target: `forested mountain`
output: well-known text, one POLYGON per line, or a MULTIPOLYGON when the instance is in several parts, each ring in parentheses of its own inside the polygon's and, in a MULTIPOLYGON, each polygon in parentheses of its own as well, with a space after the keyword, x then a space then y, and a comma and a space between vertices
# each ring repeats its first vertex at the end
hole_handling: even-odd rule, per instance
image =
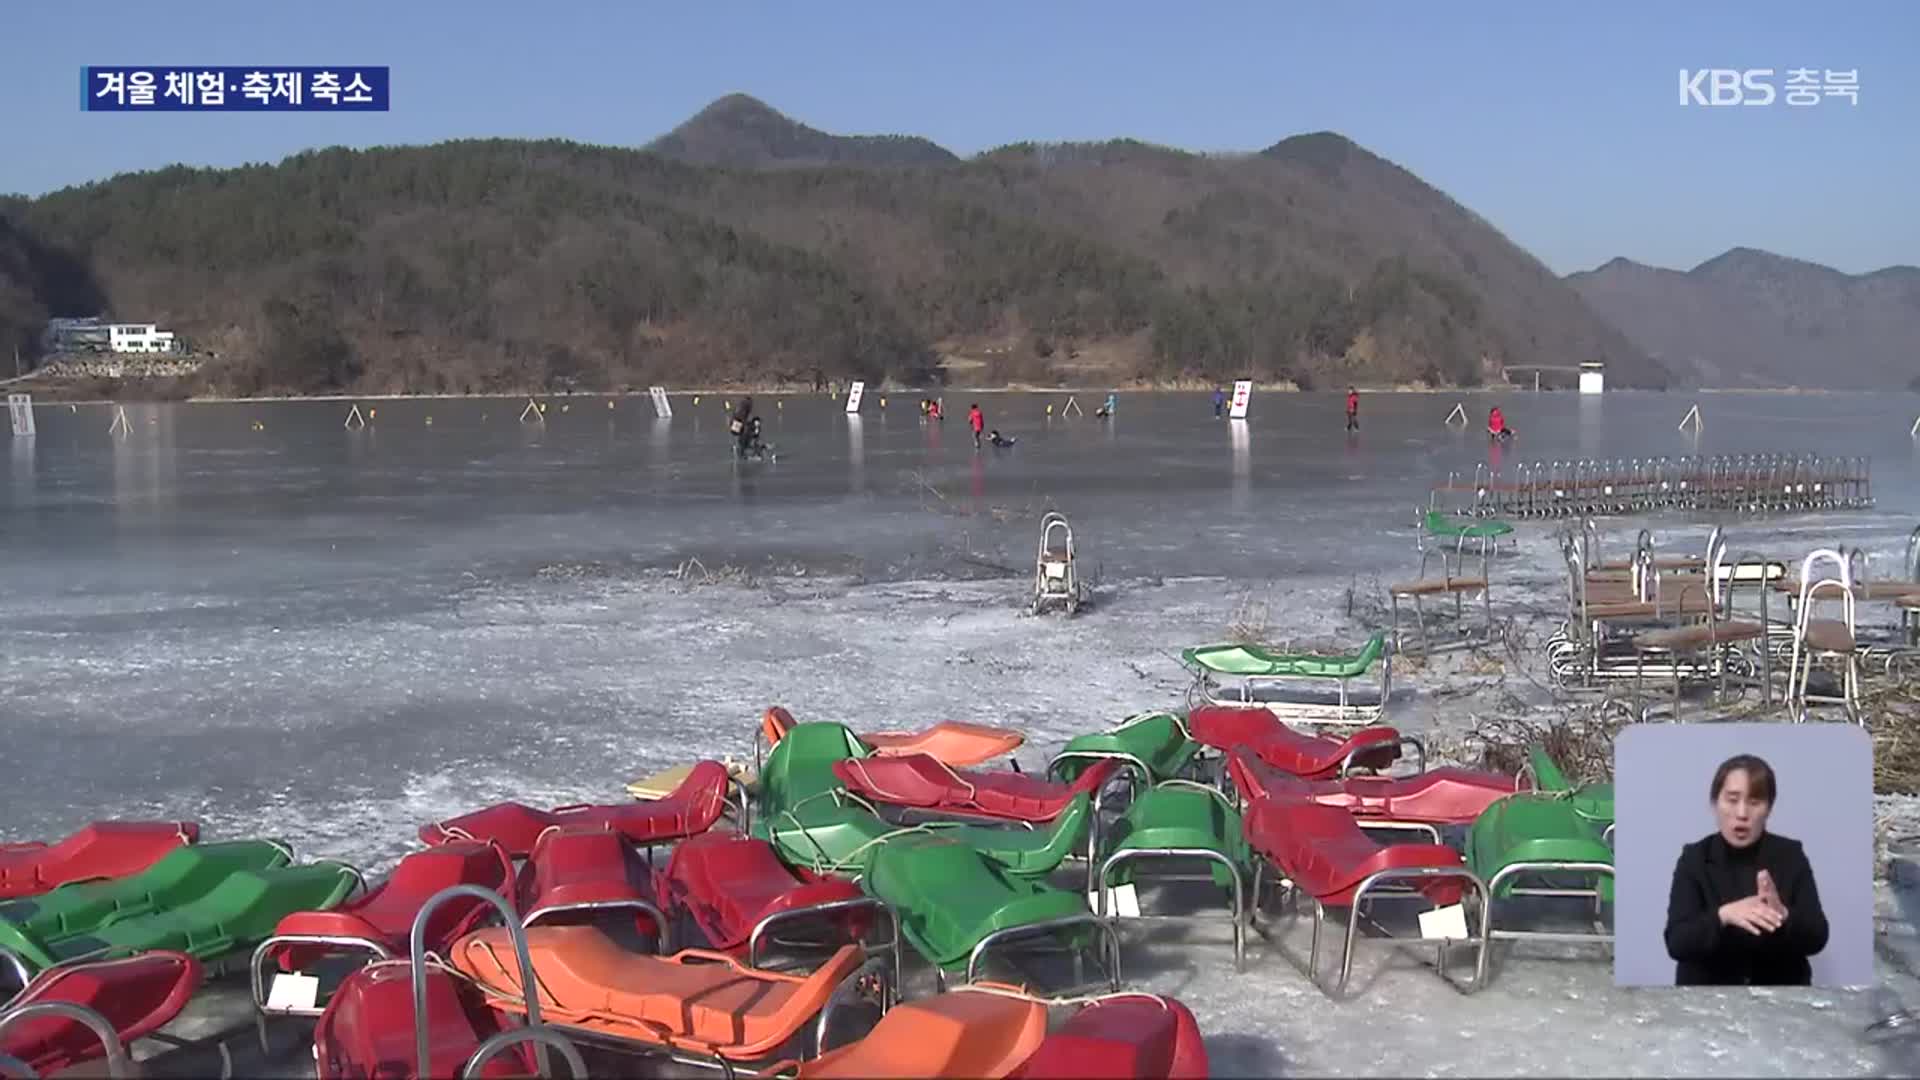
POLYGON ((727 98, 645 151, 551 141, 465 140, 424 147, 304 152, 276 165, 214 170, 174 167, 0 204, 0 218, 42 257, 12 271, 0 246, 0 335, 48 314, 93 314, 72 305, 90 291, 113 318, 159 322, 220 356, 202 368, 202 389, 231 393, 503 390, 854 378, 973 383, 1257 378, 1267 382, 1473 384, 1498 376, 1502 364, 1607 362, 1613 385, 1664 385, 1667 373, 1593 313, 1567 285, 1481 219, 1405 171, 1328 132, 1288 139, 1254 155, 1201 156, 1134 142, 1008 146, 962 162, 924 141, 833 137, 802 127, 747 99, 727 98))
POLYGON ((666 135, 647 145, 647 150, 691 164, 726 167, 760 167, 779 164, 810 165, 940 165, 958 162, 960 158, 926 139, 910 136, 842 136, 825 133, 800 123, 746 95, 734 94, 721 98, 666 135))
POLYGON ((1898 266, 1858 275, 1749 248, 1735 248, 1684 273, 1619 259, 1566 279, 1593 307, 1683 380, 1710 386, 1734 388, 1920 389, 1920 267, 1898 266))

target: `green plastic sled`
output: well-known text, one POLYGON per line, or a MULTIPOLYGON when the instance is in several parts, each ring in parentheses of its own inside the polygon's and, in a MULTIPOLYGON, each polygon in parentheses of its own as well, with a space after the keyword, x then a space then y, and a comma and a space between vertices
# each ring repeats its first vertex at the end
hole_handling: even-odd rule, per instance
POLYGON ((1083 898, 1032 879, 1019 877, 964 843, 949 838, 929 835, 902 838, 879 847, 861 886, 870 895, 889 905, 899 918, 902 935, 928 961, 948 971, 964 970, 975 946, 995 932, 1049 920, 1090 914, 1083 898))
POLYGON ((1040 829, 1001 828, 946 821, 927 822, 912 826, 899 826, 882 819, 856 803, 827 794, 776 815, 761 815, 756 821, 785 862, 820 872, 862 874, 880 849, 910 837, 937 836, 965 844, 1017 876, 1041 877, 1051 873, 1083 842, 1092 816, 1091 797, 1082 793, 1049 825, 1040 829))
POLYGON ((1567 793, 1577 813, 1603 830, 1614 822, 1613 787, 1611 783, 1586 784, 1577 787, 1571 783, 1544 748, 1536 744, 1529 746, 1529 760, 1539 789, 1546 792, 1567 793))
POLYGON ((1076 796, 1052 823, 1036 829, 1004 828, 957 823, 930 823, 940 831, 935 835, 950 836, 969 845, 1017 876, 1043 877, 1052 873, 1075 851, 1082 847, 1092 818, 1092 799, 1088 793, 1076 796))
POLYGON ((292 861, 291 849, 280 841, 260 839, 196 844, 176 848, 139 873, 117 879, 70 884, 35 897, 0 903, 0 947, 13 948, 17 937, 46 942, 91 933, 110 921, 181 907, 208 893, 237 872, 268 870, 286 866, 292 861))
POLYGON ((1510 524, 1502 521, 1489 521, 1466 524, 1456 522, 1439 510, 1430 509, 1426 512, 1424 525, 1429 535, 1452 538, 1489 539, 1511 534, 1514 530, 1510 524))
POLYGON ((1364 675, 1384 655, 1386 640, 1385 633, 1375 633, 1358 653, 1346 655, 1289 654, 1271 652, 1258 646, 1238 644, 1218 644, 1183 649, 1182 657, 1188 665, 1217 674, 1244 677, 1299 677, 1347 679, 1364 675))
MULTIPOLYGON (((1500 871, 1517 864, 1547 862, 1613 864, 1613 850, 1605 844, 1590 820, 1576 810, 1570 799, 1554 795, 1522 793, 1498 800, 1479 815, 1469 829, 1467 846, 1468 868, 1491 888, 1500 871)), ((1613 875, 1595 873, 1596 887, 1604 901, 1613 901, 1613 875)), ((1510 896, 1520 874, 1503 881, 1493 895, 1501 899, 1510 896)))
POLYGON ((1182 721, 1171 712, 1140 713, 1109 731, 1073 737, 1050 764, 1048 772, 1071 782, 1097 760, 1112 758, 1121 760, 1139 773, 1144 770, 1146 775, 1139 777, 1143 787, 1179 776, 1192 760, 1199 747, 1189 737, 1182 721))
POLYGON ((843 787, 832 767, 842 759, 868 757, 868 750, 846 726, 832 722, 810 722, 796 725, 774 745, 758 776, 760 806, 766 813, 776 813, 843 787))
POLYGON ((215 960, 264 941, 284 917, 296 911, 327 910, 346 899, 360 879, 352 868, 339 864, 316 863, 302 866, 237 871, 204 894, 177 908, 130 913, 110 919, 90 933, 37 942, 23 936, 7 943, 36 971, 62 962, 120 957, 157 949, 185 952, 202 960, 215 960))
MULTIPOLYGON (((1243 834, 1239 812, 1218 792, 1193 783, 1178 782, 1141 792, 1102 841, 1101 862, 1123 851, 1150 849, 1194 849, 1218 852, 1240 869, 1250 864, 1250 851, 1243 834)), ((1231 888, 1233 883, 1226 867, 1210 862, 1208 871, 1220 888, 1231 888)), ((1121 863, 1108 880, 1114 886, 1132 881, 1132 863, 1121 863)))

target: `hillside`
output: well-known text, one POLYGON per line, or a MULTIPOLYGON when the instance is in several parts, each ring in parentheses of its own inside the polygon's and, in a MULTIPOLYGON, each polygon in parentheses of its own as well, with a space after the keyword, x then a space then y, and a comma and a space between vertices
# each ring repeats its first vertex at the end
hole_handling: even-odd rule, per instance
POLYGON ((1620 258, 1566 280, 1594 308, 1683 380, 1727 389, 1792 387, 1860 390, 1920 388, 1920 269, 1904 266, 1857 275, 1752 249, 1735 248, 1686 272, 1655 268, 1620 258))
MULTIPOLYGON (((203 389, 225 393, 455 391, 891 378, 908 384, 1257 378, 1267 382, 1474 384, 1498 376, 1501 365, 1606 360, 1614 385, 1663 386, 1667 374, 1587 308, 1567 286, 1485 222, 1409 173, 1330 133, 1288 139, 1254 155, 1210 158, 1130 141, 1068 146, 1010 145, 969 160, 934 161, 925 142, 824 136, 747 99, 727 98, 645 151, 502 139, 297 155, 276 165, 224 170, 169 168, 0 205, 14 230, 86 273, 113 317, 162 322, 220 357, 202 369, 203 389)), ((38 279, 23 286, 52 314, 92 313, 58 302, 38 279)))
POLYGON ((66 310, 93 310, 105 303, 85 266, 60 251, 51 250, 12 222, 22 204, 15 200, 0 199, 0 377, 11 376, 15 349, 24 358, 34 357, 45 320, 53 313, 66 310))

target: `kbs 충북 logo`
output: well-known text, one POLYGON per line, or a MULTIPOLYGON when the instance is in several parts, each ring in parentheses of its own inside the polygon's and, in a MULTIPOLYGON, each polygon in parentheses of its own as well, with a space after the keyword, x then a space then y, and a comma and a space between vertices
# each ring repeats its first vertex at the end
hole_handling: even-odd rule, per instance
POLYGON ((1786 104, 1798 107, 1815 106, 1828 97, 1843 97, 1851 105, 1857 105, 1859 92, 1858 70, 1788 69, 1784 82, 1775 82, 1775 69, 1683 69, 1679 70, 1679 103, 1683 106, 1768 106, 1783 98, 1786 104))
POLYGON ((384 112, 389 110, 389 68, 383 66, 271 67, 88 66, 83 71, 82 107, 84 111, 333 111, 384 112))

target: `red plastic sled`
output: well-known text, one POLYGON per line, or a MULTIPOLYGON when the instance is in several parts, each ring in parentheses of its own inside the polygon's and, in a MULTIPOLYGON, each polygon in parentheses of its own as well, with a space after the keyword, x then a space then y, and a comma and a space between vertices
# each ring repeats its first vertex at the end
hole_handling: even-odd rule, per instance
POLYGON ((0 900, 33 896, 70 883, 99 878, 114 878, 139 873, 179 846, 196 842, 200 832, 196 822, 103 821, 95 822, 57 843, 32 842, 0 844, 0 900))
MULTIPOLYGON (((401 961, 384 961, 356 971, 342 982, 314 1029, 314 1053, 319 1080, 413 1080, 419 1076, 409 964, 401 961)), ((469 984, 431 963, 425 967, 425 977, 430 1071, 434 1077, 453 1077, 485 1040, 502 1030, 500 1019, 469 984)), ((525 1044, 507 1048, 480 1071, 483 1077, 521 1077, 535 1075, 532 1047, 525 1044)))
POLYGON ((1391 726, 1366 727, 1347 734, 1343 739, 1306 734, 1285 725, 1267 709, 1225 706, 1205 706, 1191 710, 1186 721, 1191 739, 1220 751, 1249 750, 1274 767, 1307 779, 1335 778, 1355 768, 1385 769, 1399 759, 1402 744, 1409 741, 1391 726))
POLYGON ((1078 1010, 1062 1027, 1050 1033, 1037 1051, 1011 1074, 1010 1080, 1204 1080, 1209 1074, 1209 1063, 1199 1028, 1191 1012, 1179 1001, 1147 994, 1123 994, 1099 999, 1078 1010))
POLYGON ((542 832, 551 827, 582 827, 611 830, 640 845, 664 843, 700 834, 713 826, 725 810, 730 778, 724 765, 714 761, 697 762, 684 780, 668 797, 654 801, 604 805, 571 805, 545 811, 508 801, 449 820, 421 826, 418 836, 427 845, 440 845, 456 839, 498 842, 515 858, 528 857, 542 832))
POLYGON ((1081 793, 1096 794, 1120 766, 1118 759, 1104 759, 1087 768, 1073 784, 1058 783, 1010 771, 956 770, 926 753, 897 756, 842 760, 832 764, 836 776, 851 792, 883 804, 1037 824, 1055 820, 1081 793))
POLYGON ((595 828, 555 828, 541 835, 519 877, 517 901, 523 927, 545 922, 562 924, 597 919, 612 908, 636 912, 638 930, 659 939, 665 924, 653 892, 649 872, 636 850, 621 833, 595 828))
MULTIPOLYGON (((514 877, 511 861, 501 846, 461 840, 404 856, 384 882, 353 901, 331 910, 295 912, 286 916, 275 927, 274 936, 319 936, 355 939, 377 945, 389 957, 406 958, 412 924, 426 901, 442 890, 457 884, 473 884, 503 894, 514 877)), ((428 951, 439 953, 466 928, 466 924, 477 911, 492 911, 491 906, 474 897, 457 897, 440 905, 429 920, 425 940, 428 951)), ((290 944, 270 949, 283 971, 298 971, 329 946, 290 944)))
MULTIPOLYGON (((948 766, 959 768, 976 766, 1013 753, 1024 743, 1024 735, 1003 728, 952 721, 942 721, 918 732, 882 732, 856 736, 877 756, 929 754, 948 766)), ((772 706, 762 715, 761 730, 770 745, 779 741, 796 723, 790 712, 781 706, 772 706)))
MULTIPOLYGON (((1460 854, 1446 845, 1426 843, 1380 844, 1366 834, 1353 816, 1337 807, 1286 798, 1256 798, 1244 816, 1244 832, 1251 849, 1272 862, 1296 886, 1328 907, 1351 907, 1356 890, 1372 875, 1383 870, 1428 867, 1465 870, 1460 854)), ((1415 886, 1438 905, 1459 902, 1464 883, 1457 877, 1436 877, 1415 886)))
POLYGON ((1409 777, 1354 776, 1333 780, 1305 780, 1267 764, 1248 750, 1234 750, 1227 757, 1227 772, 1237 791, 1248 801, 1269 797, 1305 800, 1339 808, 1357 817, 1386 819, 1435 825, 1469 825, 1492 803, 1519 790, 1517 777, 1486 771, 1443 766, 1409 777))
MULTIPOLYGON (((193 957, 179 952, 151 951, 127 958, 54 967, 42 972, 8 1005, 8 1009, 42 1003, 61 1002, 83 1006, 100 1014, 118 1035, 123 1047, 160 1029, 175 1018, 201 983, 202 965, 193 957)), ((16 1022, 0 1033, 0 1053, 17 1058, 43 1076, 107 1056, 107 1049, 88 1027, 67 1017, 47 1016, 16 1022)))
MULTIPOLYGON (((676 845, 664 870, 655 877, 656 895, 673 908, 686 914, 713 948, 750 963, 747 951, 755 927, 776 916, 831 904, 861 901, 865 894, 852 882, 787 867, 767 842, 724 832, 711 832, 676 845)), ((854 907, 838 917, 849 941, 860 941, 870 924, 870 912, 854 907)))

